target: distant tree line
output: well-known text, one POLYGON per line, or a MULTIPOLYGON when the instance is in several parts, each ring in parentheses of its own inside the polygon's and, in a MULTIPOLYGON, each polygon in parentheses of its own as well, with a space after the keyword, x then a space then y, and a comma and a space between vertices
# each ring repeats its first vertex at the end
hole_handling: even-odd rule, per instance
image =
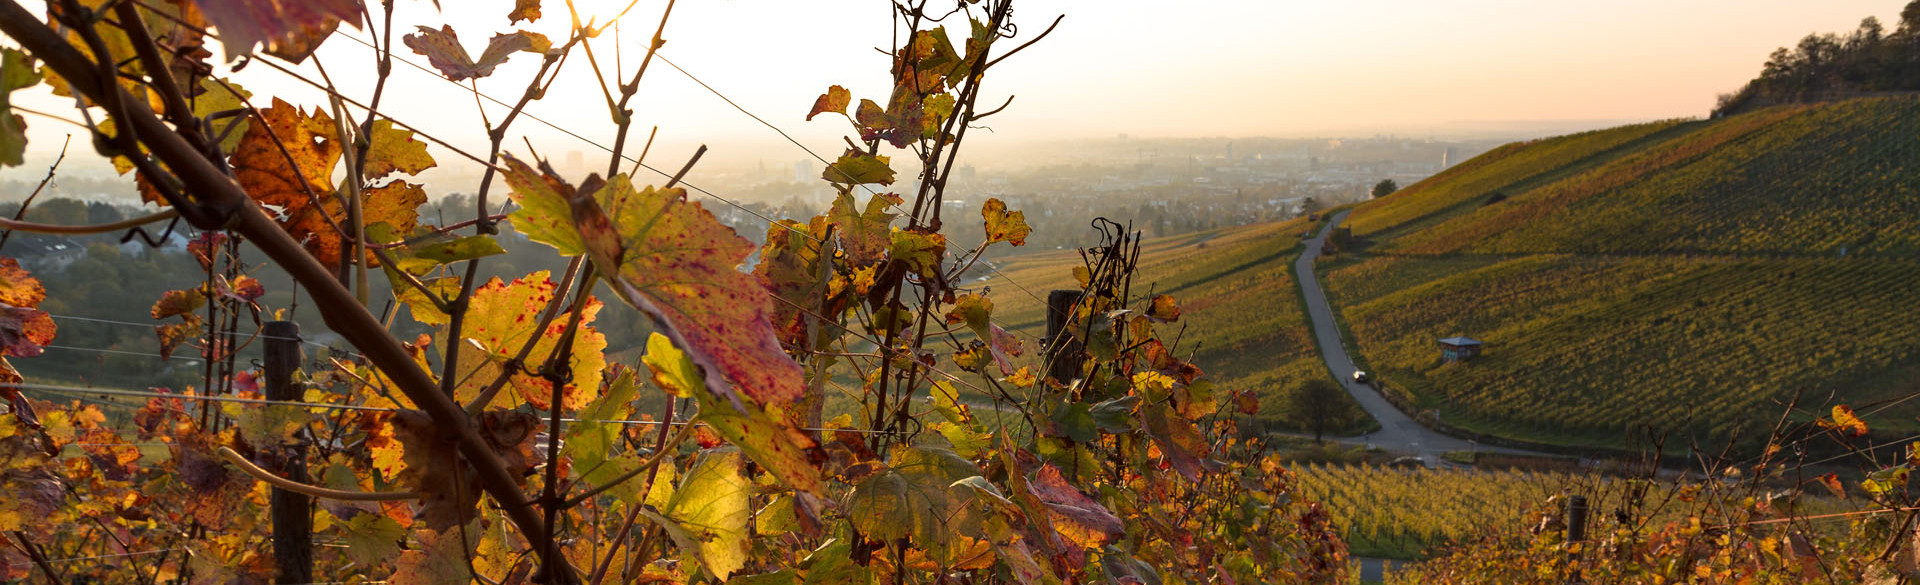
POLYGON ((1759 76, 1735 93, 1721 95, 1714 113, 1715 117, 1739 113, 1773 105, 1831 100, 1879 92, 1920 91, 1920 0, 1915 0, 1902 9, 1900 27, 1889 35, 1877 18, 1867 17, 1852 34, 1810 34, 1792 48, 1782 47, 1773 52, 1759 76))

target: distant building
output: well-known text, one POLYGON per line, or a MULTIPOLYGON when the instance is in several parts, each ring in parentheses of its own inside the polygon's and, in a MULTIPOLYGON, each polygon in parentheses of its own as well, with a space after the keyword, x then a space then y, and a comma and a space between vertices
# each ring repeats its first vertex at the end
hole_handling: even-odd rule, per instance
POLYGON ((793 166, 794 172, 794 181, 800 183, 808 183, 820 179, 813 169, 813 161, 803 159, 795 162, 793 166))
POLYGON ((1440 165, 1440 169, 1443 170, 1450 167, 1454 163, 1455 153, 1455 149, 1452 147, 1446 147, 1443 151, 1440 165))
POLYGON ((1482 348, 1482 342, 1462 336, 1440 339, 1438 342, 1442 351, 1442 359, 1446 362, 1455 362, 1465 360, 1477 356, 1482 348))

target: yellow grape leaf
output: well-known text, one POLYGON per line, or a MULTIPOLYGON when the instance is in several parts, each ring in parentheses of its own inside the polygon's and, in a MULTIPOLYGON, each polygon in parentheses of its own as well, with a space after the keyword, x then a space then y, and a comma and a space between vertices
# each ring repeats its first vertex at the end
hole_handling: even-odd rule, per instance
POLYGON ((1004 202, 996 198, 991 198, 983 205, 982 212, 988 244, 999 242, 1008 242, 1015 246, 1023 246, 1027 237, 1032 231, 1026 222, 1023 211, 1008 211, 1004 202))
POLYGON ((724 447, 703 452, 682 480, 665 510, 666 515, 693 537, 702 564, 719 580, 724 581, 747 565, 750 541, 748 531, 751 482, 743 474, 745 460, 738 449, 724 447))
POLYGON ((573 227, 571 209, 568 202, 575 196, 575 189, 559 177, 545 161, 541 161, 539 172, 510 155, 505 155, 507 167, 502 176, 512 189, 510 196, 519 208, 510 214, 509 218, 516 230, 533 240, 554 247, 561 256, 576 256, 586 253, 586 248, 578 230, 573 227))
POLYGON ((840 193, 828 212, 828 220, 835 226, 844 250, 852 263, 857 266, 870 266, 883 260, 891 245, 890 226, 897 215, 887 212, 891 202, 885 195, 876 195, 869 199, 864 211, 857 209, 853 196, 849 193, 840 193))
POLYGON ((849 90, 836 84, 829 88, 827 92, 818 97, 812 109, 805 119, 809 121, 819 114, 830 112, 844 115, 851 99, 849 90))
POLYGON ((992 339, 992 333, 989 329, 991 316, 994 306, 991 299, 981 294, 967 294, 959 297, 954 306, 946 316, 946 323, 950 325, 963 323, 981 339, 992 339))
POLYGON ((863 184, 876 183, 884 185, 894 183, 895 173, 889 166, 889 157, 877 155, 870 155, 857 150, 850 149, 822 172, 822 178, 832 183, 845 184, 863 184))
POLYGON ((397 171, 411 175, 417 175, 421 172, 436 165, 435 161, 427 151, 427 144, 414 138, 414 131, 396 127, 390 119, 380 119, 373 122, 368 149, 362 170, 363 176, 368 179, 380 178, 397 171))
MULTIPOLYGON (((202 93, 192 100, 195 118, 206 118, 215 114, 243 110, 252 94, 236 83, 226 82, 210 77, 204 77, 201 82, 202 93)), ((213 136, 221 139, 219 144, 223 152, 233 152, 245 135, 250 118, 246 116, 230 116, 211 121, 213 136)), ((165 201, 155 197, 151 202, 165 206, 165 201)), ((118 166, 125 158, 116 156, 115 162, 118 166)))
MULTIPOLYGON (((496 278, 475 289, 470 301, 461 344, 454 398, 464 403, 473 399, 500 374, 507 361, 516 356, 523 345, 537 333, 539 337, 525 363, 527 370, 536 371, 552 357, 565 333, 572 312, 559 312, 545 330, 537 331, 538 314, 555 294, 557 287, 543 270, 508 283, 496 278)), ((581 327, 575 335, 570 363, 573 379, 562 391, 564 410, 579 410, 598 397, 605 363, 604 353, 607 343, 604 334, 590 326, 603 304, 591 298, 581 310, 581 327)), ((552 386, 546 378, 524 372, 515 372, 509 379, 509 387, 536 409, 550 409, 552 386)))
POLYGON ((41 78, 32 59, 25 52, 11 48, 0 48, 0 165, 17 166, 22 164, 27 142, 25 134, 26 126, 24 118, 11 111, 10 94, 15 90, 31 86, 39 82, 41 78))

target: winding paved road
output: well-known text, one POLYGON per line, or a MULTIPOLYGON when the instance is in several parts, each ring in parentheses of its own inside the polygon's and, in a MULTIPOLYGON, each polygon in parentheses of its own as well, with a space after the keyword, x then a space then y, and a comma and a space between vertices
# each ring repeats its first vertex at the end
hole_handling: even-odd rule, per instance
POLYGON ((1333 376, 1382 428, 1366 437, 1341 438, 1341 442, 1377 445, 1388 451, 1414 454, 1421 457, 1429 468, 1440 464, 1440 454, 1447 452, 1473 450, 1523 454, 1532 454, 1527 451, 1478 445, 1428 429, 1402 412, 1371 387, 1352 381, 1352 374, 1356 369, 1340 339, 1340 331, 1331 308, 1313 270, 1314 263, 1331 233, 1346 217, 1350 211, 1342 211, 1332 217, 1319 234, 1306 242, 1305 249, 1296 261, 1294 267, 1297 281, 1302 290, 1321 354, 1333 376))

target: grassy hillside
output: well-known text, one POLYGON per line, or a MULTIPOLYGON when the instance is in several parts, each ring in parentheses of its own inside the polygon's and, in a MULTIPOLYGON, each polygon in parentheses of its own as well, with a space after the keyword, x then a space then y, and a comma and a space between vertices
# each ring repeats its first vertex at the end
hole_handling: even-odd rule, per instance
MULTIPOLYGON (((1271 423, 1278 420, 1281 407, 1273 392, 1313 376, 1327 376, 1325 366, 1319 360, 1292 275, 1291 262, 1302 248, 1297 234, 1309 228, 1305 220, 1293 220, 1148 240, 1143 246, 1139 273, 1134 278, 1133 293, 1143 299, 1148 294, 1172 294, 1184 310, 1176 353, 1189 354, 1223 389, 1258 388, 1263 395, 1261 420, 1271 423)), ((1078 289, 1070 270, 1081 263, 1080 255, 1071 251, 1020 257, 1002 265, 998 276, 980 284, 991 288, 996 304, 996 320, 1032 343, 1045 333, 1044 298, 1051 289, 1078 289)))
MULTIPOLYGON (((1409 189, 1359 207, 1349 220, 1361 242, 1358 252, 1321 266, 1328 289, 1365 358, 1393 384, 1409 390, 1451 424, 1515 438, 1570 444, 1616 443, 1625 425, 1642 422, 1705 431, 1718 440, 1738 431, 1761 432, 1797 391, 1859 405, 1920 390, 1920 180, 1920 98, 1878 98, 1820 105, 1775 108, 1718 120, 1632 126, 1504 147, 1409 189), (1461 334, 1487 342, 1485 356, 1464 363, 1441 364, 1435 339, 1461 334)), ((1913 405, 1903 403, 1868 420, 1884 430, 1915 430, 1913 405)))

